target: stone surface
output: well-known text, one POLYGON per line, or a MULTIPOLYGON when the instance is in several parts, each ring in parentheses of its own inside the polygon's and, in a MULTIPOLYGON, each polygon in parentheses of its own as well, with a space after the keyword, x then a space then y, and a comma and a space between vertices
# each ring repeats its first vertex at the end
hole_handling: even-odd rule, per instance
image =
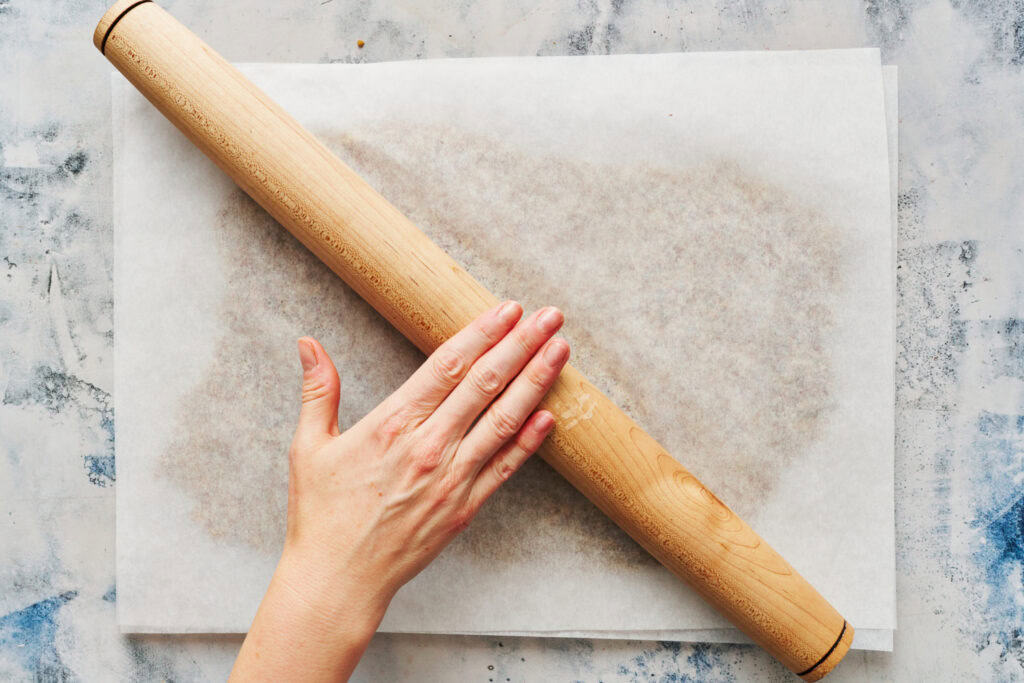
MULTIPOLYGON (((164 5, 232 61, 369 61, 433 57, 743 49, 792 49, 881 45, 884 62, 900 66, 901 164, 897 353, 897 553, 899 624, 893 654, 853 652, 830 680, 1019 679, 1024 673, 1022 566, 1024 562, 1024 309, 1022 204, 1024 200, 1024 13, 1017 2, 992 2, 977 6, 945 0, 844 2, 695 3, 604 1, 570 3, 454 2, 437 8, 407 0, 250 3, 181 0, 164 5)), ((224 637, 121 637, 116 628, 113 554, 112 321, 109 96, 107 64, 91 45, 91 30, 106 6, 101 2, 0 0, 0 283, 0 666, 0 679, 217 679, 226 675, 240 641, 224 637)), ((790 680, 786 672, 755 647, 597 641, 390 635, 376 638, 357 674, 365 679, 466 680, 790 680)))

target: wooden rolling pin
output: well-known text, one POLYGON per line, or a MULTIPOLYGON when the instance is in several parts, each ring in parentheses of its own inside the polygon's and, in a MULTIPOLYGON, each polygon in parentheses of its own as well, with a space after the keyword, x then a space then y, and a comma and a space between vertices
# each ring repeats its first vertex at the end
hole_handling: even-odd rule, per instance
MULTIPOLYGON (((94 44, 135 87, 244 190, 426 354, 481 313, 499 302, 401 213, 219 55, 157 5, 147 0, 120 0, 109 9, 95 29, 94 44)), ((567 366, 542 405, 556 416, 556 425, 540 455, 672 572, 683 579, 756 642, 805 680, 817 681, 833 669, 849 650, 854 628, 771 547, 572 366, 567 366)))

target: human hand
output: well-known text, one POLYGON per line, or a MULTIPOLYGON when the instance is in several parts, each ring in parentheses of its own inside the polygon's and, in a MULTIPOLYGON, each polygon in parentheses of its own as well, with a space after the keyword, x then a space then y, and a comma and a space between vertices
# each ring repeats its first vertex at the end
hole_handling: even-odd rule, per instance
POLYGON ((298 341, 303 368, 302 409, 290 452, 288 523, 284 550, 275 575, 236 663, 233 677, 297 675, 296 661, 301 661, 301 677, 339 678, 350 674, 396 591, 420 571, 469 523, 486 499, 537 449, 555 422, 549 411, 534 411, 568 359, 569 348, 564 340, 552 337, 562 324, 563 316, 556 308, 544 308, 523 319, 520 305, 510 301, 482 315, 436 350, 405 384, 343 434, 338 429, 339 378, 332 361, 318 343, 308 337, 298 341))

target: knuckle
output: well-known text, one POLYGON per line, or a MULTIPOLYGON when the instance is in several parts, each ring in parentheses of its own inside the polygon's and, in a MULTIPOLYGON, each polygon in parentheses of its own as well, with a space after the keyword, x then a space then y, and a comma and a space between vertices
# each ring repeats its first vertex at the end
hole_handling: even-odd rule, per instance
POLYGON ((409 456, 415 469, 421 473, 427 473, 436 469, 443 461, 447 448, 446 444, 441 439, 431 436, 425 436, 417 441, 410 449, 409 456))
POLYGON ((520 421, 502 407, 494 405, 488 413, 491 424, 492 431, 500 440, 505 441, 512 438, 519 430, 521 426, 520 421))
MULTIPOLYGON (((536 453, 541 444, 541 439, 538 439, 536 434, 528 434, 520 433, 515 438, 515 444, 514 449, 516 453, 515 458, 521 461, 536 453)), ((506 456, 506 463, 512 455, 506 456)), ((528 429, 527 432, 533 431, 528 429)))
POLYGON ((532 355, 533 345, 528 333, 522 330, 517 328, 513 335, 515 341, 521 353, 528 356, 532 355))
POLYGON ((476 327, 478 334, 490 345, 497 343, 502 337, 500 324, 494 324, 478 323, 476 327))
POLYGON ((450 385, 458 382, 464 374, 466 364, 463 355, 457 350, 448 346, 442 346, 434 355, 431 366, 435 377, 446 385, 450 385))
POLYGON ((384 447, 388 447, 396 441, 400 436, 406 432, 410 423, 410 417, 405 410, 401 409, 391 413, 382 421, 374 432, 380 442, 384 447))
POLYGON ((496 461, 494 466, 496 475, 500 481, 505 482, 512 476, 516 469, 508 460, 507 458, 503 458, 497 461, 496 461))
MULTIPOLYGON (((537 438, 536 433, 520 433, 516 438, 516 445, 524 454, 531 454, 538 448, 542 440, 537 438)), ((534 430, 525 430, 528 432, 532 432, 534 430)))
POLYGON ((524 374, 525 378, 532 386, 541 391, 546 392, 549 387, 549 373, 547 373, 542 370, 528 370, 522 374, 524 374))
POLYGON ((474 368, 470 373, 471 380, 476 389, 486 396, 496 396, 499 392, 503 384, 501 376, 492 368, 484 366, 485 367, 474 368))
POLYGON ((301 395, 301 400, 303 404, 315 402, 330 394, 330 386, 324 382, 318 381, 313 382, 307 382, 303 383, 301 395))

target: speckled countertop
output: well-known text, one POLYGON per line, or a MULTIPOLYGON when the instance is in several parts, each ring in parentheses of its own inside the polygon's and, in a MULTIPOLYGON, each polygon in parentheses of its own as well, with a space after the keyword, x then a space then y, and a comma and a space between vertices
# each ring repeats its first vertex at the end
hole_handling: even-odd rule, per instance
MULTIPOLYGON (((893 653, 852 652, 830 680, 1019 680, 1024 674, 1024 130, 1024 9, 1019 1, 972 3, 945 0, 773 2, 582 0, 571 2, 280 1, 272 3, 165 0, 164 6, 232 61, 332 62, 468 56, 881 46, 884 61, 900 67, 900 204, 896 491, 899 624, 893 653)), ((106 6, 103 1, 0 0, 0 472, 0 680, 223 679, 240 642, 236 637, 123 637, 115 621, 112 364, 111 167, 109 66, 91 45, 91 30, 106 6)), ((755 647, 638 642, 384 635, 374 641, 357 674, 366 680, 791 680, 785 671, 755 647)))

